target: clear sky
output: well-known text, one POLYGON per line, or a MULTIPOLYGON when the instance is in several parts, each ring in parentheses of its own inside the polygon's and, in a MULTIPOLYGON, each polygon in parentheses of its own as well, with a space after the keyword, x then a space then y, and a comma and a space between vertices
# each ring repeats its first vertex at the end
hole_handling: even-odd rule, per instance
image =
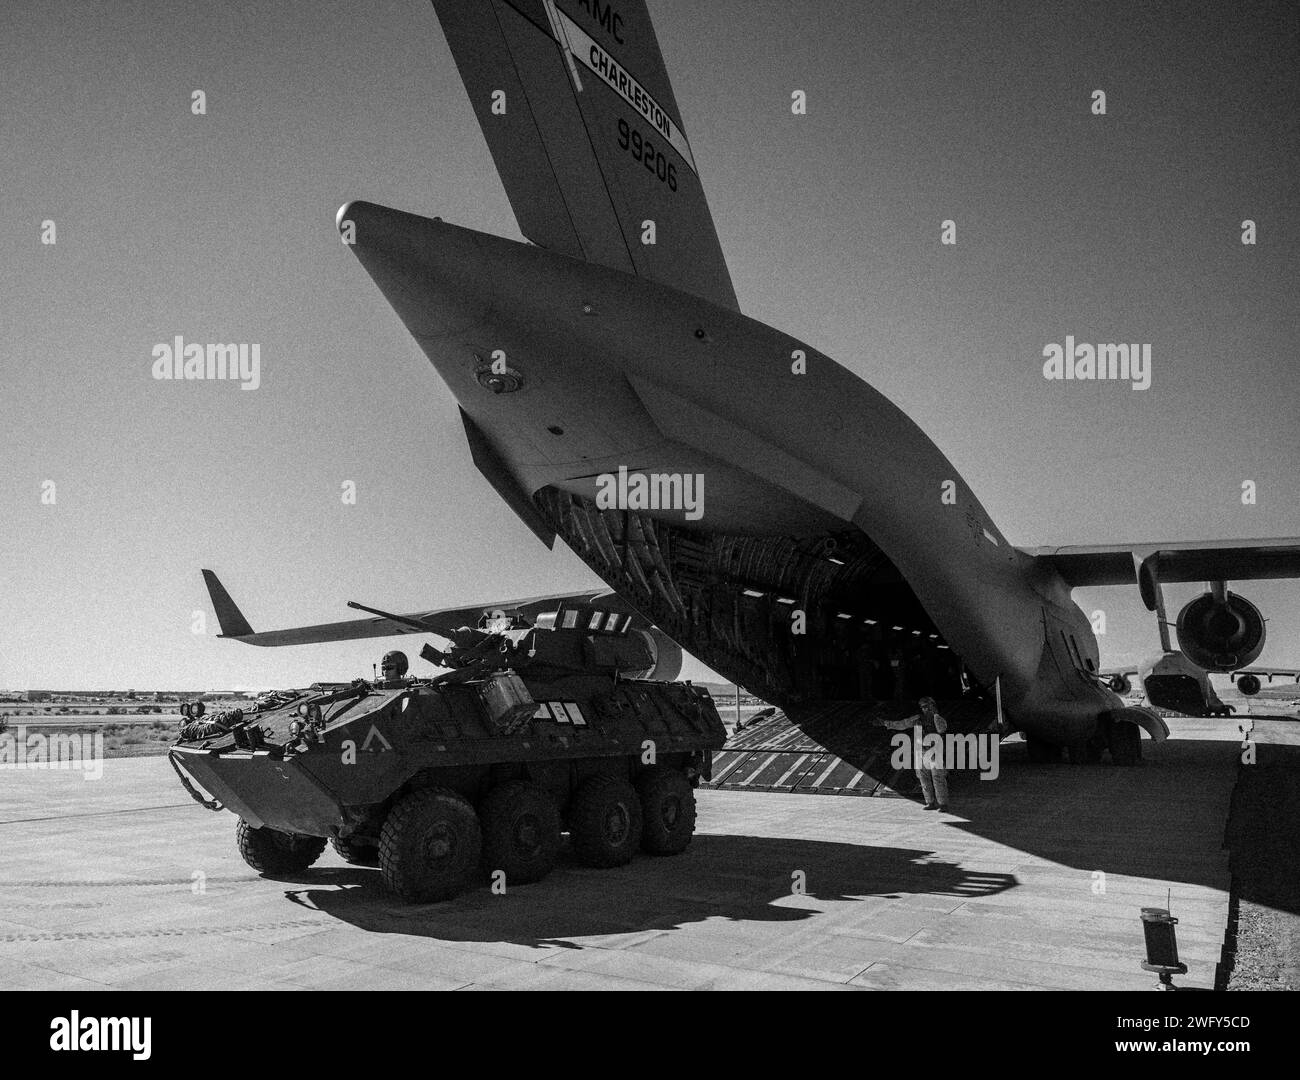
MULTIPOLYGON (((8 3, 0 43, 0 250, 0 687, 263 687, 362 675, 393 639, 269 650, 216 641, 198 568, 216 569, 257 630, 349 617, 347 598, 398 611, 598 585, 563 544, 547 553, 474 471, 451 396, 333 227, 336 208, 357 197, 517 239, 516 225, 431 7, 420 0, 370 2, 8 3), (180 335, 188 341, 260 343, 262 386, 153 380, 151 349, 180 335), (207 115, 191 114, 193 90, 206 92, 207 115), (56 222, 57 244, 40 243, 44 220, 56 222), (356 505, 340 500, 344 481, 356 482, 356 505)), ((651 11, 743 310, 817 346, 906 408, 947 454, 1011 541, 1025 545, 1300 535, 1297 345, 1300 334, 1300 7, 1246 5, 846 2, 651 3, 651 11), (1153 386, 1045 381, 1041 371, 1044 344, 1076 340, 1152 343, 1153 386), (939 244, 942 220, 956 222, 957 245, 939 244), (793 89, 807 91, 807 115, 790 113, 793 89), (1258 244, 1240 243, 1242 220, 1257 222, 1258 244), (1242 481, 1257 483, 1258 505, 1241 505, 1242 481), (1106 115, 1090 111, 1095 89, 1106 91, 1106 115)), ((1154 625, 1131 590, 1106 588, 1079 597, 1109 614, 1102 661, 1128 664, 1156 647, 1154 625)), ((1282 582, 1245 584, 1271 622, 1264 662, 1300 665, 1300 587, 1282 582)), ((1172 607, 1196 588, 1171 588, 1172 607)))

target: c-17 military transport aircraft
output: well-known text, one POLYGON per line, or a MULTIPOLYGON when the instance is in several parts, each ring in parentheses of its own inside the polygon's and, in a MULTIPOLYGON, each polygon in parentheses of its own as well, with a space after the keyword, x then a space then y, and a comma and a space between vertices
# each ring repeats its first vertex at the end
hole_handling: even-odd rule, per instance
POLYGON ((1154 709, 1126 706, 1100 665, 1094 630, 1070 594, 1075 586, 1134 583, 1160 623, 1165 653, 1145 680, 1149 703, 1185 712, 1204 713, 1216 702, 1206 672, 1239 671, 1260 656, 1266 634, 1262 614, 1226 582, 1300 576, 1300 539, 1019 549, 1005 538, 953 465, 907 415, 858 377, 816 349, 741 313, 644 0, 432 0, 527 245, 366 202, 347 203, 337 217, 343 236, 457 399, 474 462, 489 483, 545 545, 562 538, 611 590, 255 633, 213 576, 208 579, 224 635, 262 646, 448 629, 494 608, 533 619, 563 609, 566 598, 604 609, 657 646, 656 677, 673 677, 683 648, 809 728, 828 715, 867 718, 872 703, 896 697, 981 695, 1030 742, 1031 757, 1047 759, 1066 746, 1081 761, 1107 750, 1118 764, 1140 759, 1140 727, 1159 741, 1168 730, 1154 709), (1200 580, 1209 587, 1176 617, 1178 650, 1169 647, 1161 585, 1200 580))

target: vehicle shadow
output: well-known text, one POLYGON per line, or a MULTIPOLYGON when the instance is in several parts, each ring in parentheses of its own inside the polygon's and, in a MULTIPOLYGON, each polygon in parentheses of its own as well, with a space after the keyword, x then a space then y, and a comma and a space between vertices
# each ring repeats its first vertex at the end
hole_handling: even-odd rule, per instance
MULTIPOLYGON (((349 867, 321 867, 288 880, 288 898, 371 932, 408 934, 454 941, 506 941, 533 946, 573 945, 568 939, 673 929, 711 919, 734 923, 806 922, 817 918, 822 905, 846 901, 886 907, 899 899, 939 909, 1021 885, 1015 873, 975 873, 925 847, 843 843, 813 839, 699 834, 686 854, 671 858, 639 857, 626 867, 600 871, 581 866, 565 852, 555 871, 542 883, 510 887, 497 896, 485 881, 449 903, 406 906, 384 890, 378 871, 349 867)), ((1025 744, 1013 741, 1000 746, 997 778, 984 780, 973 770, 951 774, 950 814, 924 814, 910 798, 917 825, 938 829, 934 846, 950 851, 953 830, 1080 872, 1080 889, 1090 889, 1095 872, 1173 883, 1172 903, 1177 913, 1180 884, 1226 890, 1229 886, 1227 850, 1231 846, 1238 896, 1286 911, 1300 911, 1300 890, 1262 870, 1266 865, 1300 867, 1295 831, 1278 827, 1300 813, 1300 748, 1262 746, 1258 772, 1242 766, 1249 788, 1238 783, 1236 742, 1183 737, 1152 747, 1140 768, 1030 764, 1025 744)), ((838 812, 861 805, 865 817, 876 798, 807 794, 807 806, 832 800, 838 812)), ((755 791, 744 793, 758 811, 771 794, 755 791)))
POLYGON ((570 939, 674 929, 713 918, 733 922, 803 922, 819 917, 822 904, 855 900, 884 907, 904 897, 929 897, 940 909, 1007 890, 1018 884, 1012 874, 971 872, 922 850, 809 840, 733 835, 700 835, 683 855, 665 858, 640 856, 621 869, 596 870, 581 866, 565 853, 556 869, 543 881, 494 892, 486 881, 450 902, 426 905, 404 905, 384 889, 378 871, 322 868, 297 877, 307 888, 287 891, 288 898, 371 932, 415 935, 450 941, 506 941, 535 947, 576 946, 570 939))

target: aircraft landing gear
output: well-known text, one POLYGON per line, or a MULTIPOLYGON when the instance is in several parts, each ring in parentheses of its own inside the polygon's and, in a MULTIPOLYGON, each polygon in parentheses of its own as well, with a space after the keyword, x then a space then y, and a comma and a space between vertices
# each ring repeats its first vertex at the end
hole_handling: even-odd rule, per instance
POLYGON ((1060 763, 1063 758, 1071 765, 1089 765, 1101 763, 1102 747, 1093 739, 1075 741, 1064 746, 1051 743, 1037 737, 1026 736, 1029 760, 1035 764, 1051 764, 1060 763))
POLYGON ((1095 740, 1089 739, 1070 743, 1066 748, 1068 760, 1071 765, 1091 765, 1101 763, 1102 749, 1095 740))
POLYGON ((1111 721, 1107 733, 1107 744, 1113 764, 1126 767, 1139 765, 1142 759, 1141 742, 1141 730, 1136 724, 1123 721, 1111 721))
POLYGON ((1038 737, 1027 734, 1025 736, 1028 749, 1029 762, 1036 764, 1048 764, 1061 762, 1062 747, 1056 744, 1048 742, 1038 737))

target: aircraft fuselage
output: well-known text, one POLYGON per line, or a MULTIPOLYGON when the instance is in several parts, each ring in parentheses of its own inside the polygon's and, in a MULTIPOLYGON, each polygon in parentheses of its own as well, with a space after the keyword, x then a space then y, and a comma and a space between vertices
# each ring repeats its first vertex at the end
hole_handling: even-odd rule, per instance
POLYGON ((909 417, 859 377, 806 344, 749 317, 658 283, 527 245, 361 202, 339 211, 356 226, 356 252, 461 405, 477 463, 503 497, 544 540, 558 532, 613 587, 717 671, 754 688, 755 670, 781 662, 790 673, 768 683, 769 696, 852 697, 853 687, 817 674, 819 667, 852 669, 855 648, 861 657, 925 654, 932 668, 936 649, 951 649, 984 688, 998 684, 1006 714, 1019 728, 1064 743, 1092 736, 1100 715, 1123 704, 1097 681, 1098 652, 1091 626, 1060 576, 1007 542, 952 464, 909 417), (609 481, 621 472, 698 481, 702 498, 690 506, 608 505, 609 481), (748 656, 745 627, 761 624, 775 652, 748 656))

